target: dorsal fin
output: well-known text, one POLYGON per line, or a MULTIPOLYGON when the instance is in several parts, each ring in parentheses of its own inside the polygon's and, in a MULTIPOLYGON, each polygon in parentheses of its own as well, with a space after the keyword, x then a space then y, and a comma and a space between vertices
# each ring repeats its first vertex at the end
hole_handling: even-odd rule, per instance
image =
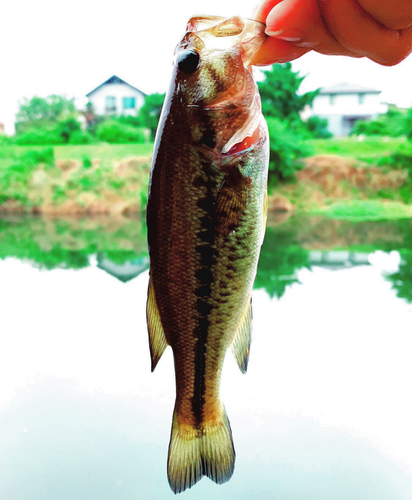
POLYGON ((147 309, 146 307, 147 320, 151 358, 151 371, 153 372, 156 366, 167 346, 167 342, 162 325, 158 308, 156 302, 153 284, 150 277, 149 282, 148 290, 147 309))
POLYGON ((252 303, 251 298, 246 303, 240 322, 238 329, 235 334, 231 347, 234 356, 242 373, 246 373, 248 364, 251 341, 252 321, 252 303))

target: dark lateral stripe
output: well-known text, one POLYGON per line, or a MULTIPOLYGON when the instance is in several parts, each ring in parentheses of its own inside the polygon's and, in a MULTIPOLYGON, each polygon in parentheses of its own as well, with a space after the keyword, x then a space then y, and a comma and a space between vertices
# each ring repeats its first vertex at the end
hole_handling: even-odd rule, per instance
MULTIPOLYGON (((192 401, 192 409, 193 415, 199 427, 203 420, 203 410, 205 402, 206 384, 206 345, 208 338, 208 334, 210 323, 209 317, 212 307, 209 300, 211 293, 211 285, 214 279, 212 268, 216 261, 217 252, 213 247, 215 239, 214 230, 215 226, 216 212, 215 203, 213 203, 212 188, 214 183, 210 181, 209 176, 207 176, 202 183, 206 191, 205 196, 198 201, 198 206, 204 213, 200 220, 201 229, 196 235, 197 242, 196 251, 200 256, 200 268, 195 274, 198 284, 195 293, 197 300, 198 325, 195 334, 198 339, 195 348, 195 364, 194 393, 192 401)), ((205 174, 207 174, 208 167, 206 167, 205 174)))

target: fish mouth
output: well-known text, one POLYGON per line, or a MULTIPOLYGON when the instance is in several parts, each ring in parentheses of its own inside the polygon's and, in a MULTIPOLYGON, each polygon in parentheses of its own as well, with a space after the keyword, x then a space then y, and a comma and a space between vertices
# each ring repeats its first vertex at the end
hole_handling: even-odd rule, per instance
POLYGON ((228 18, 217 16, 196 16, 189 20, 186 27, 186 32, 195 34, 208 48, 211 48, 223 50, 234 45, 240 46, 242 53, 242 58, 244 66, 249 69, 252 63, 253 57, 263 44, 267 37, 265 31, 266 25, 258 21, 238 16, 228 18))

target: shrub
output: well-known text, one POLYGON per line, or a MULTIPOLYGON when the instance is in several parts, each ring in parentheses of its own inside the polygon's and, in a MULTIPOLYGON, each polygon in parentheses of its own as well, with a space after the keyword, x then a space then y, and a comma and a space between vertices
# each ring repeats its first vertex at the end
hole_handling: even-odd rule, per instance
POLYGON ((0 171, 0 184, 1 188, 0 203, 12 199, 20 201, 23 205, 28 203, 28 185, 32 174, 38 164, 43 163, 50 165, 54 164, 54 152, 52 148, 47 148, 42 150, 30 150, 26 152, 14 163, 5 169, 0 171))
POLYGON ((6 135, 0 134, 0 146, 6 146, 13 145, 15 142, 14 138, 6 135))
POLYGON ((381 120, 372 120, 370 121, 360 120, 355 123, 352 132, 356 135, 364 134, 368 136, 375 135, 388 135, 388 128, 386 124, 381 120))
POLYGON ((146 143, 146 138, 145 129, 131 126, 123 124, 116 120, 109 120, 100 124, 97 128, 97 137, 101 140, 106 142, 115 144, 128 143, 146 143))
POLYGON ((304 136, 297 126, 293 127, 286 119, 282 121, 276 118, 268 118, 267 122, 269 130, 270 140, 270 152, 269 175, 279 180, 292 180, 297 172, 302 167, 298 160, 310 154, 309 147, 303 142, 304 136))
POLYGON ((88 131, 77 130, 72 133, 69 140, 69 144, 78 145, 85 144, 89 144, 97 141, 96 140, 88 131))
POLYGON ((89 156, 85 155, 83 155, 82 158, 82 165, 84 169, 87 169, 91 168, 92 164, 92 162, 89 156))
POLYGON ((63 143, 62 137, 61 137, 56 129, 35 128, 29 129, 16 136, 16 145, 54 145, 63 143))
POLYGON ((307 130, 312 138, 316 138, 323 139, 331 138, 332 136, 331 132, 329 132, 328 127, 328 120, 324 119, 317 116, 312 116, 303 124, 307 130))
POLYGON ((72 135, 77 132, 80 132, 80 125, 78 121, 73 117, 72 117, 59 121, 56 127, 56 131, 61 138, 63 143, 68 143, 70 140, 72 135))

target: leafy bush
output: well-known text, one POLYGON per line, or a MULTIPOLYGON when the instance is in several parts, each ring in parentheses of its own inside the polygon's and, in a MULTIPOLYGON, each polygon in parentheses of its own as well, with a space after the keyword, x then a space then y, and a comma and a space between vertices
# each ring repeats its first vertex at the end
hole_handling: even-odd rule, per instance
POLYGON ((15 163, 4 169, 0 170, 0 184, 1 188, 0 203, 12 199, 20 201, 23 205, 28 203, 28 184, 33 171, 40 162, 51 166, 54 162, 54 152, 52 148, 47 148, 42 150, 30 150, 25 152, 15 163))
POLYGON ((412 111, 405 112, 404 110, 394 109, 390 108, 386 113, 373 120, 360 120, 356 122, 353 129, 353 133, 357 135, 363 134, 369 136, 375 135, 380 136, 400 137, 408 134, 409 130, 412 138, 412 111))
POLYGON ((294 179, 295 174, 301 167, 299 159, 310 155, 310 149, 303 141, 304 138, 299 128, 291 126, 290 122, 274 118, 268 118, 267 122, 269 130, 270 142, 270 152, 269 175, 281 181, 294 179))
POLYGON ((356 135, 363 134, 369 136, 376 135, 383 136, 388 135, 388 128, 386 123, 382 120, 372 120, 368 121, 364 120, 358 120, 355 124, 352 132, 356 135))
POLYGON ((56 130, 62 139, 63 143, 68 143, 70 140, 72 135, 76 132, 80 132, 80 125, 78 121, 73 117, 72 117, 59 121, 57 125, 56 130))
POLYGON ((85 155, 83 155, 82 160, 82 165, 84 169, 87 169, 91 168, 92 164, 92 162, 89 156, 85 155))
POLYGON ((146 141, 145 131, 143 128, 135 127, 123 124, 116 120, 111 119, 100 124, 97 128, 97 137, 101 140, 112 144, 135 143, 145 143, 146 141))
POLYGON ((10 137, 6 135, 0 134, 0 146, 6 146, 13 145, 15 142, 13 137, 10 137))
POLYGON ((115 119, 117 120, 123 124, 135 127, 140 127, 144 126, 141 116, 126 115, 122 115, 115 119))
POLYGON ((87 131, 77 130, 72 133, 69 140, 69 144, 76 145, 86 144, 90 144, 96 142, 96 138, 95 138, 87 131))
POLYGON ((56 129, 38 128, 34 128, 32 129, 28 129, 24 132, 21 133, 16 136, 16 145, 55 145, 64 143, 61 137, 56 129))
POLYGON ((325 139, 331 138, 332 136, 328 129, 328 120, 324 119, 317 116, 311 116, 304 124, 305 128, 309 133, 312 138, 325 139))
POLYGON ((377 162, 378 166, 387 166, 398 169, 407 169, 412 175, 412 144, 406 143, 399 147, 397 151, 389 155, 378 158, 377 162))
POLYGON ((165 94, 154 93, 146 96, 144 105, 142 107, 139 112, 138 119, 140 121, 139 125, 143 126, 149 129, 151 134, 152 140, 154 140, 159 120, 165 97, 165 94))

